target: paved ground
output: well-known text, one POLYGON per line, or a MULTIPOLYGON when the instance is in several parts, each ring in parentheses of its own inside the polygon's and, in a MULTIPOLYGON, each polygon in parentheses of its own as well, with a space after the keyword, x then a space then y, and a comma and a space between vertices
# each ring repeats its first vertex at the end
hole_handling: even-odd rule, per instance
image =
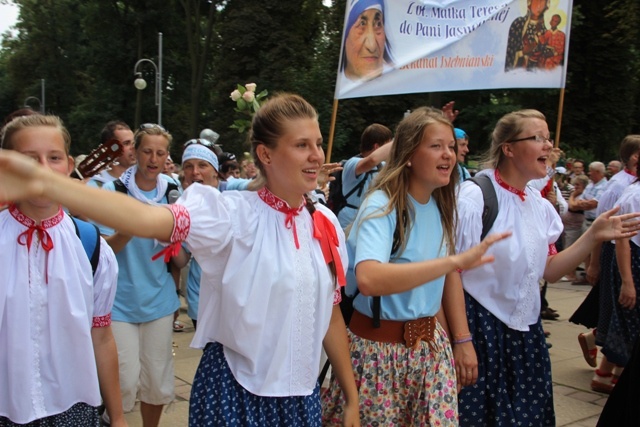
MULTIPOLYGON (((567 319, 582 301, 591 287, 585 286, 573 286, 569 283, 557 283, 549 286, 547 297, 552 307, 557 310, 561 316, 557 321, 544 321, 545 329, 551 332, 549 340, 553 345, 550 351, 552 362, 555 404, 558 427, 595 427, 599 416, 607 396, 590 390, 589 386, 593 370, 584 361, 576 336, 585 330, 582 327, 569 323, 567 319)), ((202 351, 190 349, 189 344, 194 334, 184 306, 179 320, 189 326, 184 332, 174 334, 176 401, 162 416, 161 427, 179 427, 187 425, 188 415, 188 401, 192 382, 202 351)), ((126 415, 130 427, 143 426, 138 410, 126 415)))

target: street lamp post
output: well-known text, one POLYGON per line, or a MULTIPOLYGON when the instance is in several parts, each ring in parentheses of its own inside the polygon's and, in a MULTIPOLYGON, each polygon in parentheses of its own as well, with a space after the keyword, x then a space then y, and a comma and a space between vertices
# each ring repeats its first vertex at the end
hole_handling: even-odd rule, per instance
POLYGON ((40 112, 45 115, 45 79, 41 79, 41 97, 39 98, 34 96, 30 96, 25 99, 23 104, 25 108, 31 108, 28 104, 29 100, 34 100, 38 101, 39 105, 40 112))
POLYGON ((157 124, 162 126, 162 34, 161 31, 158 35, 158 47, 159 51, 158 56, 158 66, 156 63, 149 59, 144 58, 137 61, 134 67, 134 75, 136 78, 133 85, 139 90, 145 89, 147 85, 146 81, 142 77, 142 73, 137 71, 139 65, 143 63, 150 63, 154 68, 156 72, 155 91, 155 104, 157 107, 158 115, 157 124))

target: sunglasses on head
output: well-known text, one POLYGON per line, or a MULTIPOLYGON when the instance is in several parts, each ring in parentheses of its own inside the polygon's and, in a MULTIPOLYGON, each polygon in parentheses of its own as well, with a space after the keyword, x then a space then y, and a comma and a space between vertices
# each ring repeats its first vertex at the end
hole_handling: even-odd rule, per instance
POLYGON ((167 132, 165 128, 162 126, 158 124, 150 123, 147 123, 140 125, 139 130, 145 130, 150 129, 157 128, 164 132, 167 132))
POLYGON ((207 147, 211 149, 213 149, 214 144, 212 142, 205 139, 198 138, 196 139, 191 139, 184 143, 185 148, 191 145, 196 144, 202 145, 207 147))

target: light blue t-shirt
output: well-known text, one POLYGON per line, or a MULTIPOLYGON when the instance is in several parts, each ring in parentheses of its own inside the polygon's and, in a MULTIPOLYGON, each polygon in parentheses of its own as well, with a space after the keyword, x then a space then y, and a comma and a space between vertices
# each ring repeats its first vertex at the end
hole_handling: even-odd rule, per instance
POLYGON ((187 309, 189 318, 197 320, 198 316, 199 299, 202 270, 196 260, 193 257, 190 262, 190 266, 188 274, 187 285, 187 297, 188 309, 187 309))
POLYGON ((364 196, 372 181, 378 173, 378 167, 374 168, 371 173, 356 175, 356 168, 358 163, 364 159, 360 156, 356 156, 346 161, 343 166, 342 177, 342 190, 344 197, 350 192, 364 179, 366 180, 361 190, 354 191, 347 199, 347 205, 338 214, 338 219, 343 230, 352 223, 355 218, 364 196))
MULTIPOLYGON (((374 217, 383 212, 388 202, 387 196, 381 191, 376 191, 365 199, 359 211, 347 240, 347 247, 349 258, 349 267, 347 273, 347 295, 354 295, 356 290, 355 268, 362 261, 373 260, 385 263, 404 263, 424 261, 445 256, 447 252, 443 237, 443 230, 439 210, 433 197, 424 205, 418 203, 409 195, 409 199, 415 210, 415 216, 405 249, 398 258, 390 259, 396 220, 395 210, 385 216, 374 217)), ((444 282, 444 275, 435 280, 399 294, 381 296, 381 318, 391 320, 411 320, 422 317, 435 315, 440 309, 444 282)), ((358 294, 354 301, 355 310, 373 318, 372 307, 373 298, 358 294)))
MULTIPOLYGON (((142 323, 152 321, 164 317, 173 313, 179 308, 180 304, 176 291, 175 283, 162 256, 153 262, 151 258, 164 248, 153 239, 148 239, 133 237, 121 251, 116 254, 119 270, 116 295, 112 312, 112 320, 131 323, 142 323)), ((112 229, 98 224, 101 234, 110 235, 114 233, 112 229)), ((157 189, 148 192, 142 191, 146 198, 154 198, 157 193, 157 189)), ((102 188, 109 191, 116 191, 113 182, 105 184, 102 188)), ((160 203, 167 203, 165 196, 160 203)))

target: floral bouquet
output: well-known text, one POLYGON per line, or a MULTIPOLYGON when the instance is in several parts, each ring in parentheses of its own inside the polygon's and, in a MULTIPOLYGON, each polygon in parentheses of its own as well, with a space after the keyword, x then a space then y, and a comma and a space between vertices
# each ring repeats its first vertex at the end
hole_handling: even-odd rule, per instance
POLYGON ((235 120, 231 128, 237 129, 240 134, 244 132, 251 126, 251 119, 265 101, 268 94, 268 90, 264 90, 256 95, 256 89, 257 85, 254 83, 249 83, 244 86, 238 84, 237 87, 230 95, 232 101, 236 102, 236 107, 234 111, 249 116, 248 120, 244 118, 235 120))

